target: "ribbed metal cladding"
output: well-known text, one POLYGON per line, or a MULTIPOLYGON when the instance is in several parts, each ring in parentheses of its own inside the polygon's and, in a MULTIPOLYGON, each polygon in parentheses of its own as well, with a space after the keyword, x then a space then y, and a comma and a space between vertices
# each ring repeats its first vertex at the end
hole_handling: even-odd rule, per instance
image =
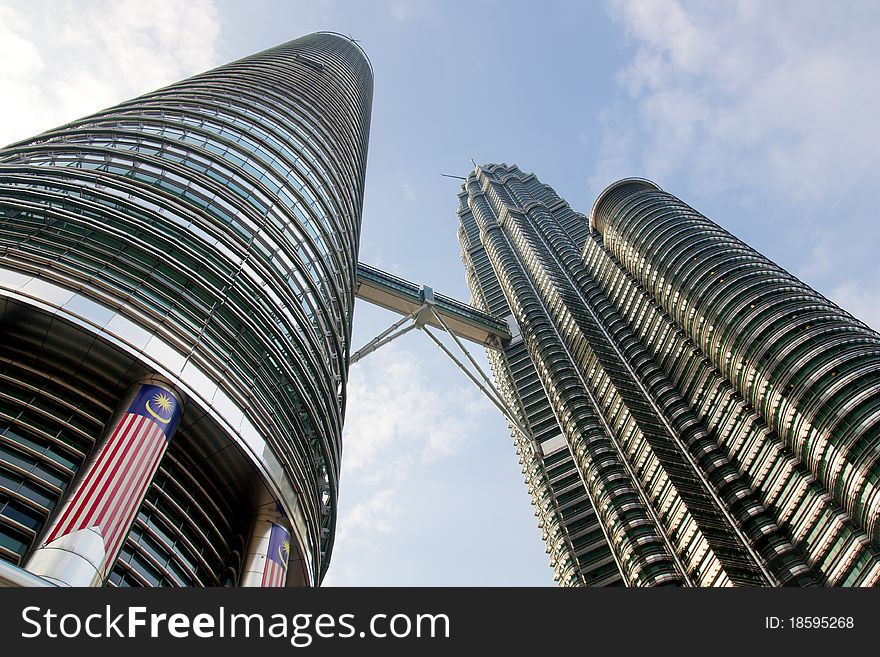
POLYGON ((491 261, 539 376, 576 461, 592 505, 598 514, 618 566, 627 584, 651 585, 683 582, 682 574, 638 488, 633 484, 619 444, 607 429, 582 381, 582 377, 523 262, 523 257, 515 251, 508 236, 504 232, 484 187, 485 172, 479 177, 471 175, 468 180, 469 206, 479 226, 481 241, 491 261))
MULTIPOLYGON (((807 585, 824 581, 800 546, 792 540, 731 454, 715 438, 714 429, 678 388, 645 345, 638 319, 626 318, 609 298, 620 290, 604 287, 610 257, 601 262, 581 259, 582 245, 596 242, 587 232, 586 216, 575 214, 548 188, 512 165, 479 166, 465 184, 467 207, 459 210, 462 227, 460 234, 470 284, 477 300, 490 276, 479 274, 479 253, 474 244, 477 235, 517 324, 574 461, 581 486, 587 493, 624 582, 635 586, 668 583, 684 585, 807 585)), ((494 372, 511 400, 526 393, 501 362, 494 372)), ((617 190, 643 189, 650 183, 628 180, 629 189, 617 190)), ((506 358, 510 345, 495 360, 506 358)), ((489 307, 494 314, 505 308, 489 307)))
POLYGON ((781 442, 764 421, 687 337, 685 333, 603 246, 601 236, 594 232, 587 241, 584 252, 585 263, 617 310, 632 328, 638 338, 705 424, 731 461, 747 479, 764 504, 798 549, 807 554, 807 560, 822 581, 830 585, 854 585, 875 582, 880 567, 865 535, 853 527, 842 510, 835 506, 823 487, 781 442))
MULTIPOLYGON (((341 438, 372 93, 372 69, 360 47, 341 35, 316 33, 234 62, 0 150, 0 260, 6 290, 17 304, 63 314, 58 290, 72 292, 80 306, 77 323, 112 341, 174 381, 209 420, 220 424, 287 510, 313 583, 319 582, 329 563, 334 535, 341 438)), ((207 555, 211 550, 239 554, 240 520, 224 516, 251 511, 230 506, 241 499, 213 500, 216 472, 186 466, 186 455, 171 450, 145 502, 111 583, 219 584, 233 580, 226 557, 207 555), (195 552, 176 576, 149 574, 131 558, 151 526, 162 527, 161 553, 195 552)), ((64 411, 46 411, 59 426, 75 423, 71 405, 85 418, 82 439, 70 428, 45 432, 75 457, 60 466, 64 476, 50 487, 54 500, 63 493, 101 428, 72 391, 61 394, 64 411), (58 437, 70 434, 72 447, 58 437)), ((9 367, 9 388, 0 385, 0 400, 25 409, 27 401, 8 392, 24 385, 9 367)), ((99 389, 89 398, 107 412, 116 401, 99 389)), ((2 556, 17 560, 29 547, 10 542, 2 556)), ((166 558, 151 548, 152 566, 166 558)), ((213 454, 196 439, 189 444, 213 454)))
MULTIPOLYGON (((626 276, 618 278, 618 286, 639 286, 666 318, 657 318, 651 331, 662 334, 652 348, 665 359, 664 365, 718 430, 718 437, 743 472, 747 472, 792 536, 804 546, 830 584, 876 584, 880 575, 877 550, 880 545, 880 386, 880 335, 678 199, 647 182, 622 181, 610 187, 595 204, 591 222, 597 233, 593 246, 588 243, 584 257, 597 261, 600 247, 626 276), (670 351, 691 351, 690 362, 704 361, 687 373, 674 364, 670 351), (716 411, 706 409, 705 397, 713 397, 716 411)), ((624 292, 622 305, 640 305, 637 294, 624 292)))

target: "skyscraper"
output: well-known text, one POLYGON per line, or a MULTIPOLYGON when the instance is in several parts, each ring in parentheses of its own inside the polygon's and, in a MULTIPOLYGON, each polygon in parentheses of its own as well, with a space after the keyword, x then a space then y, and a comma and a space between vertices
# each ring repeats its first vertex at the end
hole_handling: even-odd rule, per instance
POLYGON ((321 32, 272 48, 0 150, 0 565, 7 580, 35 583, 21 568, 55 583, 73 585, 316 585, 326 571, 333 545, 341 437, 372 92, 372 69, 361 48, 342 36, 321 32))
POLYGON ((880 577, 880 335, 703 216, 647 180, 626 179, 609 186, 596 200, 589 218, 572 210, 552 189, 512 165, 479 166, 467 178, 459 195, 459 240, 475 307, 507 319, 514 337, 500 350, 488 351, 497 383, 527 432, 515 432, 516 445, 557 580, 563 585, 875 585, 880 577))

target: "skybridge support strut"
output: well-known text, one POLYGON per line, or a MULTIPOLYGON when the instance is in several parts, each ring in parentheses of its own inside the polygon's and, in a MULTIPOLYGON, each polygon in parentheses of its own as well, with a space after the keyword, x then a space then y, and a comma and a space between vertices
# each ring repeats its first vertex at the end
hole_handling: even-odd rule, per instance
MULTIPOLYGON (((349 364, 354 364, 378 349, 415 328, 421 329, 442 352, 454 363, 479 390, 505 417, 515 430, 530 440, 533 448, 538 454, 542 453, 541 447, 505 401, 504 397, 455 333, 434 309, 434 304, 426 300, 418 309, 400 319, 378 335, 351 356, 349 364), (475 375, 426 325, 431 318, 450 336, 479 376, 475 375), (408 321, 412 323, 404 327, 408 321)), ((498 349, 500 345, 493 346, 489 345, 486 347, 498 349)))
POLYGON ((393 324, 389 328, 382 332, 357 351, 350 357, 349 364, 353 364, 388 343, 413 329, 419 327, 418 317, 427 309, 428 304, 423 304, 422 306, 393 324), (400 329, 406 322, 411 320, 413 322, 410 326, 400 329))

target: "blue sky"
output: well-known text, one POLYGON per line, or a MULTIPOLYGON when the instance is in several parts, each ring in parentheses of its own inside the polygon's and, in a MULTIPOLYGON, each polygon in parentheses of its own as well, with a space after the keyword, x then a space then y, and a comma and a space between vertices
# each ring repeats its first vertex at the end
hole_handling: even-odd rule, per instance
MULTIPOLYGON (((0 143, 21 138, 181 78, 315 30, 335 30, 358 38, 372 60, 376 78, 360 259, 462 299, 469 300, 455 234, 456 182, 439 174, 466 175, 475 161, 515 163, 554 187, 577 210, 587 213, 600 189, 622 176, 641 176, 654 180, 874 327, 880 326, 880 298, 876 193, 880 162, 880 5, 875 2, 747 1, 712 3, 679 0, 627 2, 405 0, 345 1, 200 0, 184 1, 0 1, 0 143)), ((505 422, 424 336, 415 331, 352 367, 345 436, 338 536, 327 585, 552 585, 551 573, 505 422)), ((359 346, 395 320, 391 314, 357 303, 353 346, 359 346)))

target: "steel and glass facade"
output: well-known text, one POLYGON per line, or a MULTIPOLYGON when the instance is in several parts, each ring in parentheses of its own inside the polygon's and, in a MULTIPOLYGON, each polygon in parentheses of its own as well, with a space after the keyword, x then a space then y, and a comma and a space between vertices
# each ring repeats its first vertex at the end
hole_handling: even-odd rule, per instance
POLYGON ((613 184, 600 195, 589 218, 572 210, 552 189, 512 165, 485 165, 470 173, 459 195, 460 243, 475 306, 508 319, 513 337, 501 351, 488 351, 496 380, 529 435, 514 431, 516 445, 557 580, 564 585, 875 585, 880 581, 879 500, 880 440, 880 335, 650 181, 630 179, 613 184))
POLYGON ((132 382, 158 378, 184 402, 185 410, 105 583, 109 585, 236 585, 258 576, 273 522, 291 533, 288 584, 318 584, 327 568, 333 544, 342 428, 372 92, 372 69, 360 47, 341 35, 318 33, 272 48, 0 150, 0 518, 0 559, 25 567, 42 547, 61 505, 88 465, 132 382))

